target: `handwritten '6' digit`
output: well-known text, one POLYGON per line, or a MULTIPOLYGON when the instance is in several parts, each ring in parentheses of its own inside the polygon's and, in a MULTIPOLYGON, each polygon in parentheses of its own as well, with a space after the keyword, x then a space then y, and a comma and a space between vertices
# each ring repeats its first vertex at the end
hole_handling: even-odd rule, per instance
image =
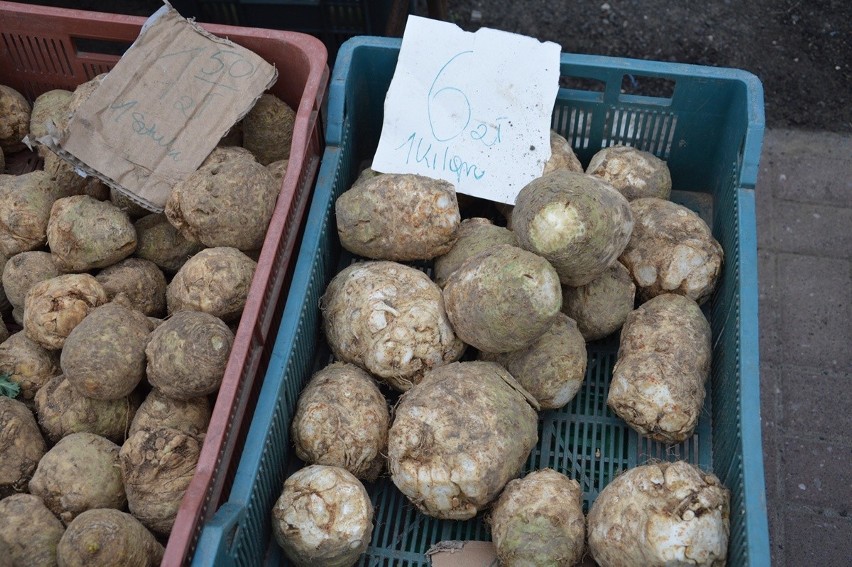
POLYGON ((455 55, 444 64, 436 75, 427 96, 427 112, 431 130, 435 139, 442 142, 448 141, 463 133, 471 120, 471 107, 467 95, 460 89, 452 84, 438 88, 438 81, 450 64, 463 55, 473 53, 473 51, 464 51, 455 55))

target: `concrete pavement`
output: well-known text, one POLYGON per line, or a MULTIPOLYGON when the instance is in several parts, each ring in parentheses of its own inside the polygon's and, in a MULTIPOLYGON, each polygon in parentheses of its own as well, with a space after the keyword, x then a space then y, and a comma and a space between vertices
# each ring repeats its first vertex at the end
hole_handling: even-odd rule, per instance
POLYGON ((772 563, 776 567, 847 566, 852 560, 852 412, 852 212, 852 135, 770 129, 765 136, 756 194, 757 208, 760 304, 761 406, 772 563))

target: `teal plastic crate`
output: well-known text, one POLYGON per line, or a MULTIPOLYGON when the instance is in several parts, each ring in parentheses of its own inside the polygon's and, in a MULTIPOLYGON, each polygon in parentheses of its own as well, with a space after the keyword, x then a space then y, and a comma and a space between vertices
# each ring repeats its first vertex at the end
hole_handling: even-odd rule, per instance
MULTIPOLYGON (((729 566, 770 565, 760 422, 756 250, 754 191, 764 127, 762 86, 756 76, 737 70, 604 57, 562 54, 561 83, 551 125, 567 138, 584 164, 599 148, 622 142, 647 150, 667 160, 672 172, 675 199, 703 215, 726 252, 719 288, 705 307, 713 333, 713 362, 705 408, 695 435, 684 443, 668 447, 642 438, 608 410, 605 401, 617 350, 617 336, 590 344, 586 382, 577 397, 565 409, 540 413, 539 443, 530 456, 526 470, 551 466, 580 481, 586 510, 602 488, 620 471, 652 459, 685 459, 717 474, 732 492, 729 566), (666 98, 621 92, 624 83, 659 82, 672 93, 666 98)), ((268 370, 229 499, 204 528, 194 562, 198 565, 228 565, 287 564, 270 533, 270 511, 286 477, 302 466, 291 447, 289 425, 301 389, 313 373, 330 361, 321 330, 319 299, 331 278, 353 259, 338 246, 333 202, 355 179, 360 165, 374 154, 381 129, 384 98, 395 68, 401 41, 363 36, 344 43, 331 78, 325 151, 292 284, 268 370)), ((359 565, 428 567, 425 551, 441 540, 488 540, 490 535, 480 516, 467 522, 441 521, 422 515, 386 478, 366 485, 376 508, 372 543, 359 565)))

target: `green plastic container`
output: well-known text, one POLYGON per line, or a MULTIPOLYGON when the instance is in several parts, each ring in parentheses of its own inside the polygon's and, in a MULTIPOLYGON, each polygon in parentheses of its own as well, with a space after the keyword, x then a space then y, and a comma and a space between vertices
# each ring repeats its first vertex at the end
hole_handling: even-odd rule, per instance
MULTIPOLYGON (((580 481, 586 510, 602 488, 619 472, 652 459, 685 459, 717 474, 732 491, 729 566, 770 565, 760 423, 756 251, 754 191, 764 127, 762 88, 756 76, 737 70, 603 57, 562 55, 563 84, 576 87, 559 89, 552 127, 567 137, 584 163, 600 148, 620 142, 648 150, 669 161, 676 199, 707 219, 726 254, 720 286, 705 308, 713 333, 713 363, 705 409, 694 437, 682 444, 667 447, 640 437, 606 408, 607 389, 617 352, 617 336, 589 344, 589 364, 583 389, 565 409, 540 413, 539 443, 528 459, 527 470, 551 466, 580 481), (621 93, 623 82, 659 82, 672 91, 670 98, 621 93), (575 88, 590 85, 597 90, 575 88)), ((331 78, 325 153, 281 326, 229 500, 204 528, 195 559, 196 565, 279 564, 285 560, 270 533, 270 511, 286 477, 303 465, 294 455, 288 428, 300 391, 312 374, 331 360, 322 335, 319 299, 331 278, 353 259, 339 247, 334 218, 334 201, 354 180, 363 161, 372 158, 381 129, 384 98, 396 66, 400 40, 362 37, 344 43, 331 78)), ((487 540, 490 536, 480 516, 467 522, 439 521, 419 513, 387 478, 366 485, 376 507, 373 540, 360 565, 428 567, 425 551, 441 540, 487 540)))

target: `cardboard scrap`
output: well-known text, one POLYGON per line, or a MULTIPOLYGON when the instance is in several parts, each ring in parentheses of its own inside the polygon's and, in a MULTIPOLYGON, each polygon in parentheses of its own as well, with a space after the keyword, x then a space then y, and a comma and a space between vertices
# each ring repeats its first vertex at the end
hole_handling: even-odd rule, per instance
POLYGON ((248 112, 263 92, 273 85, 278 71, 258 55, 226 39, 215 36, 182 17, 166 1, 164 6, 149 18, 137 39, 71 119, 65 132, 49 129, 50 134, 38 140, 86 174, 94 175, 148 209, 161 212, 175 184, 194 172, 232 126, 248 112))
POLYGON ((493 543, 478 541, 442 541, 433 546, 425 553, 430 559, 432 567, 498 567, 499 563, 493 543))

